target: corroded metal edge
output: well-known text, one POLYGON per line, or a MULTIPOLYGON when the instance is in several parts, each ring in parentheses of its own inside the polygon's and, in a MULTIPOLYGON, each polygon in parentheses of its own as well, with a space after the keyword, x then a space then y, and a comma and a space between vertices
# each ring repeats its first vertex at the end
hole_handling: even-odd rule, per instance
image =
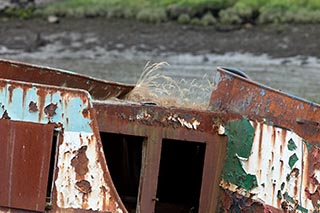
POLYGON ((272 125, 290 129, 297 133, 298 135, 311 143, 320 145, 320 127, 318 122, 320 115, 320 106, 317 104, 292 95, 287 94, 250 80, 233 74, 219 67, 214 83, 214 89, 211 95, 209 109, 212 111, 216 111, 237 113, 250 119, 272 125))
POLYGON ((20 81, 33 83, 37 83, 56 86, 66 87, 70 88, 83 89, 89 92, 92 97, 97 100, 103 100, 112 97, 118 97, 120 98, 124 96, 133 89, 134 85, 125 84, 107 81, 76 73, 69 71, 53 68, 12 61, 0 59, 0 78, 20 81))

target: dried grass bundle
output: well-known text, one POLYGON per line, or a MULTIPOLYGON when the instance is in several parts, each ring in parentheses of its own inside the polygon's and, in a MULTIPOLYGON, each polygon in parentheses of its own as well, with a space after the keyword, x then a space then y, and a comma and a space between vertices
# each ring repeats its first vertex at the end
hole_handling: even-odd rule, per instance
POLYGON ((157 72, 164 66, 170 65, 166 62, 155 63, 151 64, 148 62, 144 68, 144 70, 141 75, 137 82, 135 88, 131 92, 127 94, 126 99, 133 101, 142 102, 151 102, 161 106, 170 107, 176 107, 198 109, 204 110, 207 109, 208 103, 212 88, 212 84, 207 78, 207 76, 204 77, 206 84, 199 83, 195 79, 190 82, 183 79, 177 81, 168 76, 161 74, 157 72))

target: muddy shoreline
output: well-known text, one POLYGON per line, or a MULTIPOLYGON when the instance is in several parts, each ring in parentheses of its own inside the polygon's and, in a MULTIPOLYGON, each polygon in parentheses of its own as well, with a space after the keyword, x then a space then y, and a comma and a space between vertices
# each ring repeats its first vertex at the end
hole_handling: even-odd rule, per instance
POLYGON ((290 25, 246 26, 238 29, 232 28, 216 29, 213 27, 199 27, 188 25, 180 25, 176 23, 148 24, 134 21, 117 19, 113 20, 102 18, 83 18, 81 19, 60 19, 59 24, 49 24, 46 20, 42 19, 21 20, 15 19, 2 19, 0 22, 0 45, 10 49, 14 49, 29 52, 35 51, 42 46, 58 40, 66 45, 72 46, 73 50, 82 49, 89 49, 97 46, 110 50, 117 50, 134 49, 138 51, 152 51, 157 53, 166 52, 201 54, 222 54, 230 52, 251 53, 256 55, 267 54, 273 57, 310 56, 320 57, 319 39, 320 31, 320 25, 290 25), (70 43, 75 42, 70 38, 74 32, 82 35, 77 40, 79 46, 70 43), (50 39, 50 35, 59 33, 65 32, 67 36, 62 36, 50 39), (92 35, 96 39, 88 41, 88 35, 92 35))
POLYGON ((193 82, 194 78, 200 84, 212 81, 215 74, 215 68, 219 66, 235 67, 243 70, 254 80, 274 88, 308 99, 319 102, 320 98, 318 91, 320 84, 320 52, 318 38, 320 34, 320 25, 315 25, 249 26, 239 29, 223 29, 218 30, 211 27, 200 27, 179 25, 175 23, 166 23, 155 25, 128 20, 95 18, 96 19, 61 19, 59 24, 50 24, 44 19, 25 20, 11 19, 0 19, 0 58, 8 59, 69 70, 99 78, 114 81, 133 84, 137 82, 147 61, 155 62, 166 61, 171 65, 164 70, 164 74, 173 78, 178 81, 188 81, 193 82))

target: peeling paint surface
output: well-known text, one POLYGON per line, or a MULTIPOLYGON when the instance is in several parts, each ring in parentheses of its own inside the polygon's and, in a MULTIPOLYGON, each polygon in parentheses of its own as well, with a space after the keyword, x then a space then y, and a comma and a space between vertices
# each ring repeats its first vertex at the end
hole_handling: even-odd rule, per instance
POLYGON ((221 177, 226 181, 230 183, 238 185, 246 190, 250 190, 257 186, 257 179, 255 174, 251 174, 244 170, 243 166, 241 164, 242 159, 246 159, 250 156, 253 142, 254 130, 250 123, 245 119, 241 119, 243 120, 229 122, 226 128, 226 135, 228 135, 228 139, 227 154, 223 172, 221 177))
MULTIPOLYGON (((89 92, 95 92, 100 101, 92 101, 87 91, 7 80, 0 80, 0 115, 4 122, 19 121, 53 125, 59 136, 56 160, 57 171, 54 177, 53 202, 53 211, 59 212, 85 210, 122 213, 127 211, 123 205, 114 187, 104 158, 102 145, 98 131, 141 136, 150 139, 145 162, 144 175, 141 193, 138 197, 139 207, 147 212, 153 212, 156 199, 158 174, 161 152, 161 139, 166 138, 187 141, 191 140, 206 144, 205 160, 199 208, 199 212, 215 212, 218 200, 224 199, 220 205, 226 211, 277 212, 320 212, 320 149, 319 106, 311 102, 306 102, 285 94, 279 94, 271 89, 222 72, 218 72, 210 105, 210 111, 203 111, 165 108, 158 106, 148 106, 117 101, 112 105, 109 101, 102 101, 103 97, 120 96, 130 87, 109 88, 99 91, 102 86, 96 88, 94 84, 90 84, 89 92), (108 121, 112 120, 112 126, 108 121)), ((73 82, 69 79, 66 86, 73 82)))
POLYGON ((192 121, 188 121, 183 118, 182 118, 177 115, 169 115, 167 119, 168 121, 179 122, 182 127, 187 127, 185 128, 197 130, 198 127, 201 123, 197 120, 193 118, 192 121))
MULTIPOLYGON (((227 158, 225 163, 223 179, 219 185, 223 188, 235 192, 276 208, 286 210, 297 210, 304 212, 319 210, 319 206, 320 198, 317 191, 319 184, 320 167, 318 166, 320 161, 317 157, 320 152, 319 148, 311 145, 292 131, 258 122, 250 122, 250 126, 254 129, 254 135, 251 145, 249 140, 251 136, 251 132, 245 132, 241 127, 247 129, 251 127, 245 127, 243 121, 235 121, 230 124, 227 130, 228 140, 232 142, 233 138, 241 139, 237 144, 249 143, 249 145, 246 149, 247 156, 234 151, 228 151, 227 158), (230 179, 229 177, 238 177, 241 173, 256 177, 256 184, 247 187, 243 183, 243 178, 230 179), (232 161, 233 168, 228 165, 228 161, 232 161), (240 165, 233 161, 240 162, 240 165), (236 124, 242 124, 238 126, 234 126, 236 124), (230 128, 233 124, 233 129, 230 128)), ((237 145, 228 143, 228 146, 234 146, 230 149, 240 150, 237 145)))
POLYGON ((37 87, 29 84, 24 86, 16 84, 17 83, 11 85, 9 81, 2 86, 0 84, 0 115, 6 114, 13 120, 18 120, 45 124, 49 122, 64 124, 64 129, 68 131, 77 130, 87 132, 92 132, 90 124, 91 120, 80 115, 80 112, 87 107, 91 107, 89 99, 86 98, 89 94, 80 91, 78 98, 74 91, 68 93, 60 91, 56 88, 51 90, 37 87), (30 107, 30 103, 32 103, 30 107))
POLYGON ((62 135, 62 143, 58 146, 57 165, 58 169, 57 178, 54 183, 57 198, 55 198, 57 207, 64 209, 70 208, 92 210, 97 211, 126 212, 112 184, 110 177, 106 176, 104 171, 108 171, 104 158, 100 139, 100 136, 95 134, 94 127, 97 124, 92 114, 92 105, 89 94, 85 91, 33 84, 19 82, 6 80, 0 80, 0 115, 4 119, 44 124, 53 123, 56 129, 62 135))
MULTIPOLYGON (((281 211, 317 212, 320 210, 320 149, 320 127, 319 123, 320 111, 320 105, 280 91, 233 74, 222 68, 218 68, 218 72, 210 101, 209 110, 222 112, 227 114, 234 113, 240 115, 250 123, 254 130, 254 137, 252 141, 247 139, 248 135, 246 131, 237 131, 244 129, 246 125, 235 129, 228 134, 228 154, 225 163, 233 161, 239 163, 233 168, 225 164, 224 174, 233 173, 237 175, 242 174, 253 175, 256 179, 257 186, 250 188, 246 187, 240 182, 244 179, 237 180, 224 176, 220 184, 223 189, 232 191, 232 199, 237 199, 237 195, 249 197, 281 211), (238 143, 251 147, 249 156, 238 155, 237 151, 230 152, 234 138, 242 138, 238 143)), ((240 123, 239 119, 231 122, 230 127, 235 123, 240 123)))
MULTIPOLYGON (((57 196, 58 206, 65 208, 80 208, 89 209, 102 211, 106 209, 110 204, 111 195, 109 186, 105 182, 101 166, 96 163, 98 160, 96 152, 96 141, 92 133, 66 132, 64 134, 64 143, 60 145, 59 150, 58 161, 59 175, 55 182, 56 187, 58 192, 57 196), (86 155, 89 160, 87 168, 87 172, 79 174, 71 164, 72 160, 78 155, 78 151, 85 146, 87 147, 85 151, 86 155), (78 190, 79 186, 76 184, 82 181, 86 181, 90 184, 91 192, 85 193, 81 190, 78 190)), ((123 211, 117 210, 121 212, 123 211)))

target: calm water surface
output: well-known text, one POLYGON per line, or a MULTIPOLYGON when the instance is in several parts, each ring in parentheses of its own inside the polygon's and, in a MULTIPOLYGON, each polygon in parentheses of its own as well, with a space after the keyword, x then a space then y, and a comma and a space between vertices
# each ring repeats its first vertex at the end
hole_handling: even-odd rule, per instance
POLYGON ((320 60, 316 58, 300 56, 289 58, 272 58, 265 55, 255 56, 250 54, 234 53, 230 53, 223 55, 205 54, 201 55, 166 53, 144 52, 138 52, 134 50, 116 51, 109 51, 98 47, 88 50, 83 49, 77 51, 73 51, 58 44, 52 44, 43 47, 34 52, 28 53, 15 50, 10 50, 5 47, 0 47, 0 57, 3 58, 59 68, 84 74, 99 78, 126 83, 134 84, 142 73, 143 68, 148 61, 155 62, 165 61, 171 64, 160 71, 165 75, 169 76, 177 80, 182 79, 187 80, 198 79, 199 82, 208 80, 212 81, 217 66, 225 66, 238 68, 244 71, 254 80, 280 90, 308 99, 315 101, 320 101, 320 92, 318 92, 320 87, 320 60))

